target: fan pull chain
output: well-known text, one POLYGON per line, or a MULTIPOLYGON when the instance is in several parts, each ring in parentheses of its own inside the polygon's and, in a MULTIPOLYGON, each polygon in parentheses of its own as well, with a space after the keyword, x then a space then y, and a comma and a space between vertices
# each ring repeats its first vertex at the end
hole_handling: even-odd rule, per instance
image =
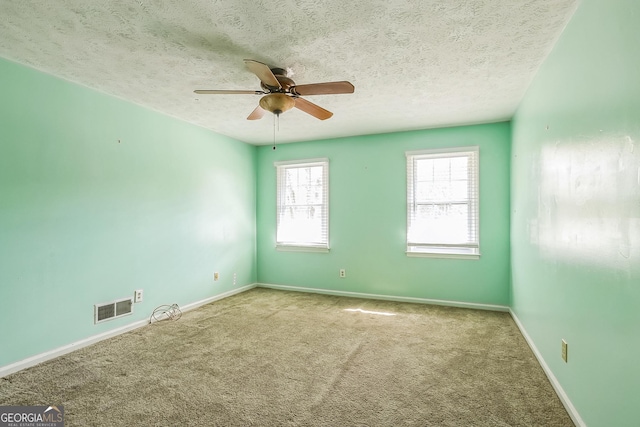
POLYGON ((279 113, 275 113, 277 114, 274 114, 273 133, 273 150, 276 150, 276 127, 278 131, 279 129, 279 113))

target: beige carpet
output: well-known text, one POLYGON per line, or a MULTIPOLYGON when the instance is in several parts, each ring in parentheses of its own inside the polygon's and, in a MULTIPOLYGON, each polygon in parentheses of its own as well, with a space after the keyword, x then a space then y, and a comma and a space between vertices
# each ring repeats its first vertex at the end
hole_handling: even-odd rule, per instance
POLYGON ((287 292, 257 288, 185 313, 179 321, 162 321, 0 379, 0 405, 60 404, 65 406, 67 426, 490 426, 574 426, 509 314, 504 313, 287 292))

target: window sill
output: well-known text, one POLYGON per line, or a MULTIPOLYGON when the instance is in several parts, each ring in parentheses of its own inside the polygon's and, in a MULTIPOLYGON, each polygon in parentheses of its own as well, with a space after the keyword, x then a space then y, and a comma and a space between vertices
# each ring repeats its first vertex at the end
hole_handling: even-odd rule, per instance
POLYGON ((306 252, 325 253, 329 253, 329 248, 325 247, 312 246, 292 245, 276 245, 276 251, 293 252, 306 252))
POLYGON ((476 260, 480 259, 480 254, 471 254, 449 253, 442 253, 420 252, 414 252, 406 251, 406 255, 409 257, 428 258, 433 258, 456 259, 471 259, 476 260))

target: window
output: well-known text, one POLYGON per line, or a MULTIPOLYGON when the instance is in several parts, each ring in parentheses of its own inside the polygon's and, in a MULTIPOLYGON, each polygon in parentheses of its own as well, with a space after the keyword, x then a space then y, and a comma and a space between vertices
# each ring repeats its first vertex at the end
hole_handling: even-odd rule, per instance
POLYGON ((329 248, 328 235, 328 159, 314 159, 289 162, 276 162, 277 176, 277 216, 276 247, 285 250, 298 250, 321 251, 327 252, 329 248))
POLYGON ((478 147, 464 147, 441 150, 430 150, 407 153, 407 254, 415 256, 479 258, 479 248, 479 185, 478 162, 479 152, 478 147))

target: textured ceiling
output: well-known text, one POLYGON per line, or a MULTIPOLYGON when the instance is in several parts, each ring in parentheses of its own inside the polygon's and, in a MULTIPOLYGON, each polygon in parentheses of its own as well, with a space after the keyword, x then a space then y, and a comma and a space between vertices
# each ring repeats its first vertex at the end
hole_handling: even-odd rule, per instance
POLYGON ((332 118, 323 122, 295 109, 280 116, 278 143, 496 121, 510 119, 535 73, 576 8, 579 0, 379 0, 357 1, 331 0, 102 0, 0 0, 0 56, 150 108, 252 144, 263 144, 273 142, 273 121, 270 115, 258 121, 245 120, 260 100, 256 95, 195 95, 193 89, 260 89, 258 78, 247 70, 242 59, 253 59, 290 70, 297 84, 347 80, 356 85, 354 95, 318 95, 305 98, 335 113, 332 118))

